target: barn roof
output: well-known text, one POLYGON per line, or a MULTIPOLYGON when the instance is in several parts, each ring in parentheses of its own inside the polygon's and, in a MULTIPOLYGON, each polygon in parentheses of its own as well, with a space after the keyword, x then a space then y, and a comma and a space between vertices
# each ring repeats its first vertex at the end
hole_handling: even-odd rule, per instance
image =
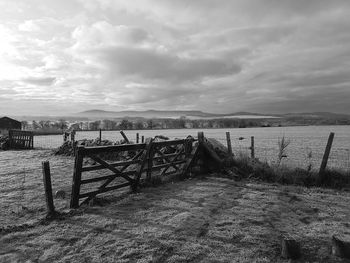
POLYGON ((14 119, 10 118, 6 116, 5 116, 1 118, 0 117, 0 121, 8 121, 19 122, 19 123, 21 122, 14 119))
POLYGON ((21 122, 11 118, 5 116, 5 117, 0 118, 0 127, 5 128, 19 128, 21 126, 21 122))

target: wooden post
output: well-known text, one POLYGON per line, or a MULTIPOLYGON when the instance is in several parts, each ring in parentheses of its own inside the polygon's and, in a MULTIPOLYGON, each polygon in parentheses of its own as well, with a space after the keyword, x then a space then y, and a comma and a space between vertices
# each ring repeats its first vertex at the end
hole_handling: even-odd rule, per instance
POLYGON ((203 145, 204 141, 204 133, 202 132, 198 132, 198 141, 199 145, 203 145))
POLYGON ((146 158, 148 158, 147 167, 146 177, 146 181, 149 182, 151 181, 152 171, 153 163, 153 159, 155 150, 153 144, 153 139, 150 140, 147 153, 146 158))
MULTIPOLYGON (((144 167, 148 161, 148 159, 150 155, 149 153, 151 149, 153 143, 153 139, 152 138, 148 144, 147 143, 143 154, 141 163, 140 164, 136 170, 137 170, 136 174, 135 175, 135 180, 133 185, 132 186, 132 190, 135 191, 136 191, 141 177, 144 169, 144 167)), ((148 169, 147 168, 146 175, 147 176, 148 169)))
POLYGON ((13 131, 11 130, 8 131, 9 141, 9 148, 12 149, 13 145, 13 131))
POLYGON ((101 144, 102 138, 102 129, 99 129, 99 140, 101 144))
POLYGON ((329 156, 333 141, 334 137, 334 133, 332 131, 329 136, 325 151, 323 157, 319 172, 319 175, 321 182, 325 182, 323 181, 327 178, 324 178, 325 174, 325 172, 324 174, 326 168, 329 156))
POLYGON ((127 144, 130 144, 130 142, 124 132, 121 130, 120 132, 122 136, 127 144))
POLYGON ((233 156, 231 141, 230 136, 230 132, 226 132, 226 138, 227 142, 228 154, 231 156, 233 156))
POLYGON ((285 237, 282 241, 282 246, 281 255, 283 258, 290 259, 296 259, 300 258, 301 254, 301 250, 300 245, 294 238, 290 237, 285 237))
POLYGON ((45 191, 46 203, 48 212, 48 216, 51 216, 56 214, 53 201, 52 188, 51 181, 50 166, 49 161, 45 161, 43 162, 42 163, 42 167, 43 179, 45 191))
POLYGON ((73 130, 71 132, 71 140, 74 144, 75 140, 75 136, 76 132, 77 131, 73 130))
POLYGON ((79 206, 79 200, 80 190, 81 180, 82 168, 84 153, 84 146, 78 146, 77 149, 75 157, 75 161, 73 177, 72 190, 71 197, 70 208, 78 208, 79 206))
POLYGON ((136 143, 139 143, 139 133, 136 133, 136 143))
POLYGON ((251 136, 251 147, 250 145, 251 153, 251 158, 254 159, 255 159, 255 150, 254 146, 255 148, 254 143, 254 136, 251 136))
POLYGON ((141 142, 144 143, 144 136, 142 136, 141 139, 142 139, 141 142))
POLYGON ((332 238, 332 254, 339 257, 344 258, 350 259, 350 237, 348 234, 347 236, 343 235, 333 235, 332 238))

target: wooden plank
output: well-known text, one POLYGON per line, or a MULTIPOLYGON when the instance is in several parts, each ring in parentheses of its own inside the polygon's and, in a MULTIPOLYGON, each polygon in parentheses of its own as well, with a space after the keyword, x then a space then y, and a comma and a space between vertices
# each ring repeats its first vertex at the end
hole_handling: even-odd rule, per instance
POLYGON ((43 179, 45 191, 46 203, 48 212, 48 216, 51 216, 55 214, 55 210, 53 200, 52 189, 51 180, 50 165, 48 161, 44 161, 43 163, 42 161, 42 167, 43 179))
POLYGON ((177 140, 171 140, 159 142, 154 142, 155 147, 160 147, 171 146, 175 145, 184 144, 185 140, 183 139, 179 139, 177 140))
MULTIPOLYGON (((182 148, 174 158, 173 158, 172 162, 175 162, 180 155, 184 149, 182 148)), ((165 173, 171 166, 171 164, 167 164, 169 165, 162 171, 161 176, 165 174, 165 173)))
MULTIPOLYGON (((165 157, 170 158, 178 155, 178 153, 176 152, 174 153, 168 154, 164 154, 164 156, 167 156, 165 157)), ((158 157, 153 157, 154 162, 155 161, 165 159, 161 156, 156 156, 158 157)), ((181 152, 182 153, 179 155, 183 156, 181 155, 186 155, 186 154, 185 152, 181 152)))
MULTIPOLYGON (((152 170, 156 170, 166 167, 170 168, 169 163, 165 163, 167 164, 164 164, 152 166, 152 170)), ((177 165, 181 164, 186 163, 186 162, 185 158, 184 160, 182 160, 171 162, 175 165, 177 165)), ((177 168, 173 168, 177 171, 179 170, 178 166, 177 168)))
POLYGON ((134 151, 141 150, 145 149, 146 145, 147 144, 125 144, 121 145, 117 145, 103 146, 89 147, 85 147, 84 150, 85 154, 96 154, 106 152, 115 152, 130 151, 134 151))
MULTIPOLYGON (((124 165, 130 166, 132 164, 136 164, 140 162, 140 160, 136 159, 138 160, 134 160, 124 161, 120 162, 110 163, 111 166, 115 167, 122 166, 126 166, 124 165)), ((108 168, 102 165, 97 165, 93 166, 89 166, 85 167, 82 168, 82 172, 93 171, 104 169, 108 169, 108 168)))
MULTIPOLYGON (((104 183, 100 186, 98 191, 100 191, 106 188, 108 184, 110 184, 117 176, 115 173, 114 176, 109 177, 104 183)), ((91 194, 87 199, 82 202, 84 203, 89 202, 95 195, 91 194)), ((142 150, 131 159, 133 160, 139 157, 144 151, 142 150)), ((129 166, 127 165, 126 165, 119 171, 121 172, 129 166)), ((136 173, 137 172, 131 171, 132 173, 136 173)), ((127 174, 127 172, 124 173, 127 174)))
POLYGON ((173 166, 174 169, 178 170, 178 167, 167 157, 158 149, 156 149, 156 152, 161 155, 161 156, 163 159, 164 160, 169 164, 172 166, 173 166))
POLYGON ((118 175, 119 175, 127 180, 132 183, 133 181, 133 179, 126 175, 125 175, 119 170, 103 160, 97 156, 90 154, 86 155, 95 161, 106 167, 106 168, 110 170, 118 175))
POLYGON ((83 159, 84 155, 83 154, 83 149, 85 149, 81 146, 80 145, 77 149, 77 153, 75 157, 75 162, 73 176, 72 190, 71 197, 70 208, 78 208, 79 206, 79 197, 81 181, 82 167, 83 159))
POLYGON ((99 194, 114 190, 129 186, 132 184, 129 182, 127 182, 125 183, 113 186, 102 188, 98 190, 81 194, 80 193, 79 198, 83 198, 88 197, 87 199, 82 202, 82 204, 84 204, 88 202, 98 194, 99 194))
MULTIPOLYGON (((121 176, 117 174, 112 174, 110 175, 97 177, 81 180, 81 184, 87 184, 101 181, 106 180, 114 179, 121 176)), ((132 170, 132 171, 123 172, 124 175, 134 175, 136 172, 136 170, 132 170)))

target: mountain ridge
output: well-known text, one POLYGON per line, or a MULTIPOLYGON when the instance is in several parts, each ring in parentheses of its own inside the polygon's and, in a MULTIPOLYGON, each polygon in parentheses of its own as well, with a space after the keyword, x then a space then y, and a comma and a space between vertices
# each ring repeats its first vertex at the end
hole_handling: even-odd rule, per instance
POLYGON ((247 112, 245 111, 229 113, 213 113, 205 112, 198 110, 147 110, 139 111, 135 110, 121 111, 109 111, 97 109, 93 109, 76 113, 71 116, 85 117, 90 118, 178 118, 182 117, 201 118, 226 118, 238 116, 241 118, 252 116, 256 118, 291 118, 295 117, 302 118, 317 118, 338 119, 343 118, 350 119, 350 115, 342 113, 322 112, 282 113, 277 114, 265 113, 247 112))

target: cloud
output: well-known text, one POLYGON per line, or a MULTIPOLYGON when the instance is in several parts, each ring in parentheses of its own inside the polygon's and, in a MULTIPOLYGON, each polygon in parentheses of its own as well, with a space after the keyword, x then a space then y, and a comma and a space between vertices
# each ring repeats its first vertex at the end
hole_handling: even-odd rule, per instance
POLYGON ((0 6, 4 12, 0 18, 0 68, 0 83, 4 84, 0 91, 0 98, 6 98, 6 103, 19 106, 24 99, 26 107, 35 107, 37 101, 45 101, 46 107, 54 113, 64 101, 71 106, 62 109, 68 111, 81 111, 94 105, 108 110, 129 109, 199 109, 216 112, 229 112, 247 110, 266 112, 331 110, 350 113, 347 105, 350 101, 349 91, 350 49, 347 44, 350 40, 350 0, 250 0, 218 1, 213 0, 173 1, 137 0, 133 1, 113 0, 70 1, 66 0, 59 1, 35 0, 30 4, 23 0, 15 1, 6 0, 0 6))
POLYGON ((49 86, 53 84, 56 79, 55 77, 28 77, 30 78, 25 78, 20 81, 31 84, 35 85, 44 86, 49 86))
POLYGON ((38 31, 40 30, 40 27, 37 25, 31 20, 28 20, 18 26, 18 29, 21 31, 25 31, 29 32, 38 31))
POLYGON ((148 79, 159 79, 173 81, 180 81, 194 80, 205 77, 216 76, 231 74, 237 74, 241 69, 239 65, 220 59, 214 58, 184 58, 166 53, 160 52, 150 49, 144 49, 124 47, 113 47, 99 50, 98 54, 99 58, 107 63, 108 67, 117 71, 121 74, 132 75, 136 75, 148 79))

